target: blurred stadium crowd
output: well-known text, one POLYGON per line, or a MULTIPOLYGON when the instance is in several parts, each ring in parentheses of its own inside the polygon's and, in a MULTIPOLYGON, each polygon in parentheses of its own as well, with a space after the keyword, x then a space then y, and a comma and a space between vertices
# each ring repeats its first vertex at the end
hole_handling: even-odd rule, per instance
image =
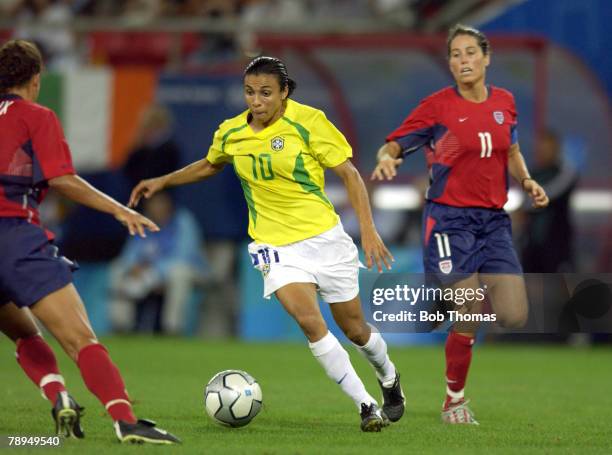
MULTIPOLYGON (((182 60, 193 63, 208 63, 255 52, 253 30, 265 28, 280 28, 298 25, 300 29, 320 28, 321 24, 327 29, 346 28, 347 22, 358 28, 425 29, 432 31, 446 26, 437 19, 441 13, 448 15, 448 0, 236 0, 0 0, 0 18, 15 28, 12 36, 35 41, 43 51, 49 69, 69 69, 85 63, 141 63, 154 64, 177 63, 167 55, 177 43, 166 36, 148 36, 152 46, 139 46, 144 52, 139 61, 132 55, 126 58, 113 54, 112 48, 125 46, 125 42, 78 33, 92 28, 100 32, 105 27, 123 27, 133 30, 140 26, 142 31, 168 31, 168 21, 176 20, 178 28, 185 32, 194 31, 184 28, 186 20, 204 21, 203 30, 182 37, 182 60), (96 52, 100 47, 108 49, 105 53, 96 52), (219 30, 214 30, 216 22, 222 24, 219 30), (155 28, 161 24, 161 30, 155 28)), ((483 2, 479 0, 468 0, 458 11, 471 10, 483 2)))
POLYGON ((421 14, 427 14, 431 11, 441 7, 446 1, 429 2, 421 0, 307 0, 303 1, 283 0, 75 0, 2 0, 0 12, 14 18, 38 18, 42 20, 50 20, 61 17, 124 17, 143 22, 161 18, 198 17, 219 17, 239 19, 247 22, 269 16, 273 12, 274 20, 280 22, 297 22, 327 18, 389 18, 395 21, 402 20, 421 14))

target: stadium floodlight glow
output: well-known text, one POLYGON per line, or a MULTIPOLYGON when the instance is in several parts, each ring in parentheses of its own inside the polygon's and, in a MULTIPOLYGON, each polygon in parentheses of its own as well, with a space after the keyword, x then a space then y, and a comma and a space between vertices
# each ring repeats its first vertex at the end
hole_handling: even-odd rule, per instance
MULTIPOLYGON (((423 196, 415 186, 411 185, 382 185, 374 190, 372 199, 374 207, 378 209, 389 210, 416 210, 420 208, 423 202, 423 196)), ((523 194, 519 189, 511 188, 508 194, 508 201, 504 207, 506 211, 511 212, 517 210, 523 204, 524 198, 523 194)))
POLYGON ((524 201, 524 192, 516 188, 510 188, 508 192, 508 200, 504 206, 504 210, 508 212, 513 212, 519 209, 523 205, 524 201))
POLYGON ((374 207, 385 210, 415 210, 419 208, 423 202, 421 193, 413 185, 381 185, 374 190, 372 199, 374 207))
MULTIPOLYGON (((413 185, 382 184, 376 187, 372 195, 372 204, 374 208, 384 210, 417 210, 421 208, 424 202, 422 193, 413 185)), ((583 213, 599 213, 612 212, 612 190, 588 190, 582 189, 576 191, 569 200, 572 211, 583 213)), ((526 194, 517 187, 511 187, 508 192, 508 200, 503 208, 508 212, 513 212, 521 208, 526 202, 526 194)), ((337 208, 349 203, 345 188, 339 185, 328 185, 325 190, 330 200, 337 208)))
POLYGON ((578 212, 608 212, 612 211, 612 191, 608 190, 579 190, 574 193, 570 200, 571 209, 578 212))

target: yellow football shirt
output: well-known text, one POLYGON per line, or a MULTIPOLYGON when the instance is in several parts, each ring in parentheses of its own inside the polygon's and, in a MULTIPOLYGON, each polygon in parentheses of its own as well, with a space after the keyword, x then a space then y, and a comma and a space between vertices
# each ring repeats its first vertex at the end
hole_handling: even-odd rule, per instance
POLYGON ((256 242, 279 246, 310 238, 332 228, 339 222, 339 218, 324 191, 324 170, 339 165, 352 156, 352 150, 345 138, 326 117, 323 112, 289 99, 283 116, 265 129, 255 133, 247 123, 248 110, 233 118, 222 122, 215 134, 206 159, 214 164, 232 163, 241 183, 249 211, 249 222, 248 233, 256 242))

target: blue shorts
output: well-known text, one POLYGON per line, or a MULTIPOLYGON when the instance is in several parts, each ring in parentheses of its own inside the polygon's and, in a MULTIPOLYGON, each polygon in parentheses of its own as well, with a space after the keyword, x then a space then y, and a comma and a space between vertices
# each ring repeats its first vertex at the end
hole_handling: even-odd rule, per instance
POLYGON ((39 226, 28 223, 25 219, 13 218, 0 218, 0 305, 13 301, 18 307, 26 307, 32 305, 53 292, 64 287, 72 282, 72 271, 78 268, 75 264, 64 257, 58 255, 58 249, 47 237, 44 230, 39 226))
POLYGON ((464 208, 448 206, 429 201, 425 205, 423 216, 423 251, 424 269, 427 275, 433 275, 443 283, 449 283, 475 273, 495 273, 522 274, 522 269, 512 242, 511 222, 507 213, 503 210, 480 208, 464 208))

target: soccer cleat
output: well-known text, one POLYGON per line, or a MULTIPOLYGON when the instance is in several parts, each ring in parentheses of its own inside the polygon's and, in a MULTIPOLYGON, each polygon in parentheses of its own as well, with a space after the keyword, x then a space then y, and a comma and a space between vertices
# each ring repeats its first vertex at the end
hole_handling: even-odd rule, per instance
POLYGON ((383 397, 383 403, 382 410, 390 422, 397 422, 403 416, 405 408, 405 397, 400 382, 400 375, 396 370, 396 375, 393 384, 388 387, 385 387, 382 382, 378 381, 382 391, 383 397))
POLYGON ((361 430, 365 432, 380 432, 383 426, 385 426, 385 420, 378 406, 374 403, 368 404, 362 402, 361 407, 360 415, 362 420, 361 423, 361 430))
POLYGON ((445 403, 441 415, 442 421, 451 424, 457 424, 480 425, 475 419, 474 414, 467 405, 469 401, 463 399, 457 403, 445 403))
POLYGON ((65 391, 58 392, 58 395, 55 404, 51 411, 55 424, 57 435, 67 438, 76 438, 81 439, 85 436, 80 424, 80 418, 85 408, 80 407, 72 397, 65 391))
POLYGON ((154 421, 143 419, 139 419, 136 423, 132 424, 122 421, 116 421, 114 424, 116 434, 120 442, 125 443, 140 443, 163 444, 172 444, 181 442, 178 438, 164 430, 156 427, 154 421))

